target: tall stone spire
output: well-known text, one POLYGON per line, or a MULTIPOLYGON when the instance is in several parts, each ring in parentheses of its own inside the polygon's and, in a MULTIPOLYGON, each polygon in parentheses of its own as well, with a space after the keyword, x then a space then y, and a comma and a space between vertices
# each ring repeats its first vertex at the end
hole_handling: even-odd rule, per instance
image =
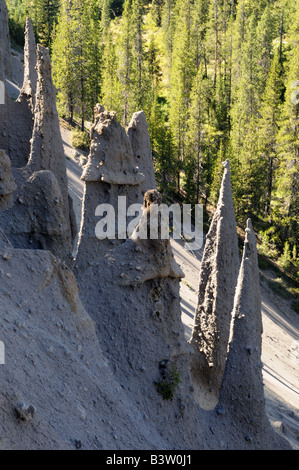
POLYGON ((261 300, 259 274, 258 262, 255 236, 250 218, 248 219, 242 260, 238 280, 234 302, 232 321, 227 359, 220 394, 220 403, 224 410, 231 413, 236 422, 240 423, 243 430, 252 440, 256 434, 266 432, 265 427, 269 426, 268 419, 266 415, 265 408, 261 356, 262 329, 261 300))
POLYGON ((69 244, 70 254, 72 251, 72 246, 75 236, 76 229, 73 224, 75 219, 72 213, 72 206, 68 192, 68 185, 66 169, 66 159, 64 153, 63 144, 59 124, 59 120, 56 105, 56 90, 52 81, 51 66, 49 50, 39 45, 37 47, 37 68, 38 76, 34 117, 34 125, 31 143, 31 150, 29 160, 26 169, 29 173, 41 170, 49 170, 53 172, 58 182, 63 202, 63 211, 66 222, 69 228, 69 244))
POLYGON ((206 240, 200 271, 198 301, 192 335, 190 342, 193 348, 193 356, 191 362, 191 370, 194 383, 195 393, 200 404, 205 407, 213 407, 217 401, 226 358, 235 290, 239 269, 239 257, 235 215, 232 197, 229 160, 224 163, 224 171, 218 203, 206 240))
POLYGON ((9 106, 10 98, 8 94, 5 78, 4 60, 3 51, 2 47, 0 42, 0 120, 1 124, 0 141, 0 148, 7 151, 8 147, 8 143, 9 139, 8 134, 9 123, 8 122, 9 110, 9 106))
POLYGON ((35 98, 37 83, 37 72, 36 67, 37 63, 36 46, 33 29, 32 23, 30 18, 26 18, 25 36, 24 57, 24 77, 23 84, 21 92, 19 99, 25 94, 30 99, 32 111, 34 111, 35 102, 35 98))
POLYGON ((28 165, 33 171, 43 169, 52 171, 62 186, 63 192, 66 192, 67 186, 66 165, 62 140, 59 127, 59 120, 56 105, 56 90, 52 81, 50 57, 48 49, 38 45, 37 48, 37 62, 38 78, 36 95, 35 116, 32 140, 30 157, 28 165))
POLYGON ((17 100, 13 101, 9 96, 5 81, 5 77, 6 71, 4 65, 3 51, 0 43, 0 120, 1 124, 0 141, 0 148, 4 149, 11 161, 12 167, 21 168, 27 164, 30 151, 30 140, 32 136, 33 124, 33 111, 34 91, 33 87, 35 70, 34 69, 34 56, 32 51, 34 38, 29 34, 30 30, 26 27, 25 36, 25 54, 24 61, 25 75, 27 69, 29 57, 26 53, 26 45, 30 36, 30 72, 29 77, 25 77, 23 87, 17 100), (29 88, 29 78, 31 81, 29 88))

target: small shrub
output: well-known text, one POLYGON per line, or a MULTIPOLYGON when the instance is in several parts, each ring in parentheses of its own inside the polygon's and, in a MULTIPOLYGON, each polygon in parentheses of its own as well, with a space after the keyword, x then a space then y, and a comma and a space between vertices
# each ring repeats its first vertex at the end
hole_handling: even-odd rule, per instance
POLYGON ((163 400, 171 400, 174 398, 177 387, 181 381, 181 373, 173 368, 164 373, 160 381, 158 382, 154 382, 156 388, 158 393, 163 397, 163 400))
POLYGON ((276 259, 278 255, 278 251, 273 243, 270 242, 269 235, 266 233, 261 231, 260 233, 259 233, 261 237, 261 242, 259 246, 258 244, 258 250, 259 254, 263 255, 269 258, 276 259))
POLYGON ((90 139, 87 133, 78 129, 73 129, 71 132, 71 144, 74 148, 78 148, 87 151, 89 150, 90 143, 90 139))
POLYGON ((278 261, 279 264, 282 268, 287 269, 290 267, 291 263, 291 256, 290 247, 288 241, 286 241, 284 245, 284 248, 283 253, 280 257, 278 261))

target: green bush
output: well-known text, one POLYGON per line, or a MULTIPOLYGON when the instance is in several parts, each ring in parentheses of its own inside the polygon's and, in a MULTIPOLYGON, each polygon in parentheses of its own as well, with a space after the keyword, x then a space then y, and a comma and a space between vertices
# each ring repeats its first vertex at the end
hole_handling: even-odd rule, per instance
POLYGON ((163 397, 163 400, 172 400, 174 397, 177 386, 181 383, 181 373, 172 368, 165 374, 159 382, 154 382, 158 393, 163 397))
POLYGON ((258 246, 258 250, 259 254, 263 255, 272 259, 276 259, 278 255, 278 251, 274 244, 270 242, 270 237, 267 231, 260 231, 259 233, 261 238, 261 242, 258 246))
POLYGON ((81 149, 87 151, 89 150, 90 144, 90 139, 87 133, 88 132, 82 131, 76 128, 71 130, 71 145, 75 148, 81 149))
POLYGON ((279 257, 278 262, 280 266, 284 269, 286 269, 290 268, 291 262, 291 254, 290 247, 288 241, 286 241, 284 245, 284 247, 283 254, 279 257))

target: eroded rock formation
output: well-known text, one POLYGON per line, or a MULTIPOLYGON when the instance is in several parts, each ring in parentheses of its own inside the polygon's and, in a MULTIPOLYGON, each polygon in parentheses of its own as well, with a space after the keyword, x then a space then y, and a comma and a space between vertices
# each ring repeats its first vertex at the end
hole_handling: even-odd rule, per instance
POLYGON ((78 250, 76 258, 76 269, 83 271, 85 267, 98 260, 118 244, 122 243, 127 238, 126 225, 120 232, 119 221, 119 207, 125 215, 128 207, 133 204, 140 204, 140 195, 138 191, 139 184, 144 180, 144 176, 139 172, 134 160, 130 141, 124 129, 117 120, 116 114, 99 108, 99 113, 96 117, 94 125, 91 130, 91 145, 87 163, 83 168, 82 179, 85 183, 81 225, 78 244, 78 250), (114 224, 115 218, 115 239, 98 240, 95 235, 96 226, 99 220, 95 210, 102 204, 108 204, 114 211, 111 215, 114 224), (119 206, 119 197, 122 197, 121 206, 119 206))
POLYGON ((248 430, 249 435, 253 435, 259 427, 261 433, 268 422, 266 418, 263 387, 261 355, 262 343, 262 326, 260 285, 257 253, 255 236, 250 218, 248 219, 242 260, 238 280, 235 296, 227 358, 221 391, 220 402, 225 408, 230 408, 232 414, 236 413, 244 425, 253 422, 255 429, 248 430))
POLYGON ((25 36, 24 57, 24 75, 23 84, 20 96, 20 99, 24 99, 26 96, 31 105, 32 112, 34 111, 35 103, 35 97, 37 85, 37 59, 36 46, 33 29, 32 23, 30 18, 26 18, 25 36))
POLYGON ((10 209, 0 213, 0 221, 1 225, 6 227, 5 231, 15 248, 26 248, 50 250, 54 254, 63 260, 68 260, 66 247, 68 247, 67 226, 63 211, 63 201, 58 183, 53 173, 46 170, 42 170, 33 173, 18 189, 14 204, 10 209))
POLYGON ((229 161, 225 161, 224 166, 224 171, 218 204, 207 235, 202 261, 199 282, 198 302, 195 315, 195 320, 190 344, 192 345, 194 353, 192 359, 191 368, 196 391, 198 383, 198 399, 202 406, 213 407, 217 401, 225 363, 234 297, 240 263, 239 256, 236 224, 231 189, 229 161))
MULTIPOLYGON (((192 427, 196 428, 196 416, 193 409, 194 403, 190 389, 191 383, 188 365, 190 350, 184 338, 184 331, 180 315, 179 283, 183 274, 180 268, 174 260, 169 240, 161 240, 139 239, 137 235, 140 226, 148 225, 148 216, 152 208, 161 201, 161 197, 156 190, 145 193, 145 206, 141 221, 132 237, 103 257, 96 263, 86 269, 83 276, 79 276, 79 289, 80 297, 97 326, 97 333, 105 355, 111 364, 116 378, 133 402, 144 415, 157 429, 161 429, 161 435, 171 447, 177 439, 180 427, 185 423, 183 441, 191 443, 192 427)), ((202 425, 198 424, 199 435, 202 425)))
POLYGON ((140 183, 139 188, 141 202, 142 203, 145 192, 151 189, 156 189, 156 183, 150 139, 145 113, 142 111, 134 113, 128 127, 127 133, 130 139, 132 149, 135 162, 139 170, 144 176, 144 181, 140 183))
MULTIPOLYGON (((179 283, 182 273, 173 258, 169 240, 140 239, 137 235, 141 227, 148 226, 149 220, 148 216, 155 205, 161 203, 161 196, 154 190, 146 193, 142 218, 131 238, 88 267, 79 279, 79 293, 84 305, 96 324, 98 337, 104 354, 111 365, 115 377, 134 405, 154 427, 160 433, 168 448, 198 448, 202 449, 235 448, 271 448, 276 445, 283 448, 285 444, 270 427, 260 430, 258 425, 252 424, 252 429, 246 425, 246 419, 250 420, 250 411, 246 411, 233 406, 226 408, 224 400, 207 412, 199 405, 193 377, 190 373, 190 359, 193 354, 191 346, 185 341, 181 318, 179 288, 179 283)), ((247 355, 238 364, 240 379, 247 360, 247 355)), ((257 390, 257 402, 263 404, 263 388, 257 390)), ((223 388, 227 399, 235 397, 230 394, 228 382, 223 388)), ((230 358, 227 363, 225 353, 224 366, 227 375, 230 369, 230 358)), ((258 332, 251 344, 253 348, 258 337, 258 332)), ((206 378, 199 379, 204 384, 206 378)), ((253 309, 258 306, 254 302, 253 309)))
MULTIPOLYGON (((76 233, 76 228, 73 222, 75 218, 68 192, 65 157, 60 133, 58 116, 56 108, 55 91, 52 81, 49 52, 45 49, 38 45, 38 79, 33 132, 32 136, 30 157, 27 165, 20 169, 12 169, 17 185, 14 194, 14 205, 4 212, 0 212, 0 224, 6 227, 5 231, 14 247, 19 248, 46 249, 70 264, 72 255, 74 238, 76 233)), ((32 91, 31 80, 25 78, 24 82, 32 91)), ((26 34, 30 35, 30 22, 27 22, 26 34)))
POLYGON ((45 449, 60 450, 126 448, 136 449, 166 447, 163 439, 149 422, 145 422, 142 413, 130 401, 125 392, 117 382, 101 350, 96 333, 96 327, 80 302, 76 281, 71 271, 48 251, 18 250, 7 247, 2 248, 0 234, 0 290, 1 340, 5 345, 5 364, 0 367, 1 392, 0 399, 2 414, 0 425, 1 449, 45 449))
POLYGON ((8 104, 10 100, 6 84, 5 77, 4 59, 3 50, 0 42, 0 102, 0 120, 1 124, 0 141, 0 148, 4 149, 8 152, 8 143, 9 139, 8 135, 9 117, 9 111, 8 104))
MULTIPOLYGON (((195 323, 191 343, 186 342, 181 318, 180 283, 183 274, 173 257, 170 241, 161 237, 163 220, 158 218, 157 238, 140 237, 141 233, 150 234, 150 218, 163 201, 155 186, 147 127, 144 113, 135 113, 127 132, 117 121, 115 115, 98 106, 95 124, 91 130, 92 142, 89 158, 83 172, 85 187, 82 224, 74 274, 63 261, 69 256, 74 236, 71 202, 68 195, 65 160, 62 146, 48 51, 37 46, 38 76, 35 100, 35 115, 29 162, 22 168, 11 168, 10 157, 13 152, 11 122, 22 103, 7 102, 1 111, 0 147, 6 141, 0 153, 0 296, 1 346, 5 346, 5 366, 0 367, 1 391, 0 447, 6 449, 285 449, 290 447, 271 427, 266 417, 261 370, 261 312, 256 247, 252 225, 248 222, 242 262, 240 268, 228 162, 225 167, 218 205, 208 234, 203 258, 195 323), (124 235, 121 240, 98 239, 95 232, 98 214, 95 209, 104 202, 116 212, 115 235, 124 235), (144 194, 142 217, 130 237, 120 232, 119 216, 133 203, 141 204, 140 196, 144 194), (119 196, 125 196, 125 205, 119 206, 119 196)), ((31 99, 26 100, 27 112, 32 113, 34 82, 32 65, 35 60, 31 25, 27 20, 26 65, 23 92, 31 99)), ((0 79, 4 77, 4 67, 0 47, 0 79)))
POLYGON ((30 150, 30 140, 32 136, 33 126, 34 78, 35 73, 34 54, 35 44, 29 21, 27 21, 27 25, 25 33, 25 48, 24 67, 27 72, 24 81, 24 85, 17 100, 13 101, 9 96, 5 81, 5 66, 4 68, 6 54, 2 49, 0 43, 0 80, 4 85, 4 104, 0 104, 0 120, 1 124, 0 141, 0 148, 5 150, 11 161, 13 167, 20 168, 25 166, 28 161, 30 150))
POLYGON ((75 224, 75 218, 72 207, 72 202, 68 192, 66 165, 66 161, 59 125, 59 120, 56 105, 56 91, 52 81, 51 67, 49 51, 38 44, 37 51, 37 64, 38 78, 36 96, 35 100, 34 123, 29 161, 26 167, 26 172, 31 173, 41 170, 50 170, 55 176, 58 182, 62 198, 62 208, 66 223, 66 248, 71 254, 74 241, 77 231, 75 224))

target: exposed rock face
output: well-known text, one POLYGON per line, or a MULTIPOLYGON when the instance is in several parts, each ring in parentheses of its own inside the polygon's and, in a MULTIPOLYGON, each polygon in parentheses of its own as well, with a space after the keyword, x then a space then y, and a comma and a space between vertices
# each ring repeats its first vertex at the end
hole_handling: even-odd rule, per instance
POLYGON ((47 249, 63 260, 66 260, 68 241, 68 229, 63 210, 63 201, 58 183, 53 173, 46 170, 34 172, 28 179, 19 178, 24 175, 15 172, 18 185, 13 206, 4 212, 0 212, 0 223, 5 229, 6 234, 15 248, 47 249))
MULTIPOLYGON (((14 174, 18 188, 16 190, 14 195, 15 205, 0 215, 1 224, 6 227, 5 231, 14 247, 19 248, 47 249, 63 260, 70 262, 76 230, 74 224, 74 215, 68 193, 65 157, 60 132, 55 100, 55 90, 52 83, 50 61, 48 51, 38 46, 38 84, 36 96, 34 127, 31 142, 31 152, 28 164, 23 169, 14 169, 14 174)), ((32 89, 33 80, 24 78, 24 89, 32 89)), ((31 36, 31 23, 27 21, 27 37, 31 36)), ((29 76, 30 77, 32 65, 28 64, 29 76)), ((30 50, 30 39, 26 43, 30 50)), ((21 102, 12 104, 22 106, 21 102)), ((26 57, 28 62, 30 54, 26 57)), ((28 101, 31 95, 27 95, 28 101)))
POLYGON ((62 208, 66 223, 68 235, 66 239, 66 244, 65 248, 67 252, 72 253, 73 243, 77 232, 74 224, 75 218, 73 214, 72 206, 68 192, 66 168, 66 162, 59 125, 59 120, 56 105, 56 91, 52 81, 50 58, 48 50, 39 45, 37 46, 38 71, 38 79, 36 95, 36 102, 34 116, 34 125, 31 143, 31 150, 29 160, 26 168, 26 172, 31 174, 40 170, 48 170, 52 171, 58 182, 62 198, 62 208))
MULTIPOLYGON (((0 367, 1 449, 257 449, 289 449, 289 445, 272 430, 265 413, 261 366, 261 310, 255 237, 249 220, 240 272, 235 221, 230 186, 229 165, 226 161, 219 201, 206 242, 199 286, 199 299, 191 344, 185 341, 180 308, 180 280, 183 274, 173 257, 170 241, 161 238, 163 220, 158 218, 157 238, 142 237, 150 232, 150 219, 163 201, 155 186, 148 133, 144 113, 134 113, 128 132, 117 122, 114 113, 107 112, 98 104, 96 120, 91 132, 92 142, 89 158, 83 173, 85 184, 83 215, 75 273, 79 287, 72 272, 63 261, 69 259, 75 233, 71 200, 68 195, 65 160, 59 127, 48 50, 37 46, 38 76, 35 95, 35 49, 30 21, 26 20, 25 75, 22 92, 16 104, 10 100, 4 83, 5 105, 0 106, 0 146, 5 142, 0 154, 0 289, 1 355, 5 344, 5 366, 0 367), (115 213, 116 236, 124 235, 122 240, 98 240, 95 235, 97 206, 105 202, 115 213), (129 205, 136 203, 139 208, 144 191, 142 218, 128 240, 119 220, 129 205), (35 115, 29 163, 22 168, 11 168, 10 154, 18 158, 17 166, 26 154, 22 139, 29 143, 25 118, 31 115, 35 96, 35 115), (217 407, 211 402, 203 409, 206 399, 217 401, 221 389, 217 407), (119 206, 119 196, 125 196, 125 201, 119 206)), ((4 76, 3 54, 0 46, 0 81, 4 76)))
POLYGON ((0 80, 4 85, 4 104, 0 104, 0 120, 1 124, 0 141, 0 148, 4 149, 12 162, 12 166, 19 168, 24 167, 28 161, 28 158, 30 150, 30 140, 32 136, 33 123, 32 104, 32 96, 26 94, 22 91, 16 102, 12 101, 9 96, 5 82, 5 74, 2 49, 0 44, 0 80))
POLYGON ((0 94, 1 92, 0 99, 0 120, 1 124, 0 141, 0 148, 8 152, 8 146, 9 138, 8 134, 9 122, 9 109, 8 104, 10 100, 6 84, 5 77, 4 61, 3 50, 0 42, 0 94))
MULTIPOLYGON (((136 235, 142 225, 148 225, 148 216, 155 205, 161 203, 161 197, 157 191, 149 191, 145 196, 144 212, 139 225, 131 238, 88 267, 79 279, 79 294, 88 312, 96 323, 98 337, 104 355, 110 362, 114 375, 130 400, 143 415, 145 420, 156 429, 168 448, 185 449, 204 449, 235 448, 244 449, 252 446, 233 421, 239 417, 234 410, 229 408, 224 414, 214 409, 207 411, 202 409, 195 398, 192 378, 190 374, 190 356, 193 352, 184 338, 184 330, 181 321, 179 283, 182 273, 174 261, 168 240, 140 240, 136 235)), ((254 442, 255 448, 287 447, 285 443, 269 428, 267 434, 259 436, 254 442)), ((240 372, 245 365, 239 363, 240 372)))
POLYGON ((96 117, 95 123, 91 131, 92 142, 87 164, 83 167, 83 171, 81 179, 85 181, 85 186, 83 202, 82 217, 76 260, 76 265, 81 271, 92 262, 96 262, 110 250, 127 238, 126 233, 120 233, 118 220, 119 214, 119 197, 124 197, 121 209, 125 217, 128 207, 132 204, 137 204, 140 200, 138 189, 138 185, 143 181, 144 177, 139 171, 135 164, 129 139, 123 127, 118 123, 115 113, 106 111, 99 108, 99 113, 96 117), (109 239, 97 240, 95 230, 99 218, 95 216, 97 206, 101 204, 108 204, 115 210, 115 239, 109 239))
POLYGON ((96 334, 95 324, 85 310, 79 298, 76 281, 71 271, 47 251, 6 249, 0 248, 0 290, 1 340, 5 345, 5 364, 0 367, 1 388, 0 392, 1 414, 0 429, 2 450, 19 449, 87 449, 91 450, 121 448, 126 449, 167 448, 166 443, 149 421, 145 422, 142 413, 129 400, 125 392, 116 381, 106 360, 103 356, 96 334))
POLYGON ((3 51, 4 55, 4 59, 5 75, 9 78, 13 79, 13 74, 11 56, 11 47, 9 35, 8 19, 7 8, 5 0, 0 0, 0 46, 2 46, 3 51))
POLYGON ((54 173, 58 181, 64 196, 65 204, 67 208, 67 186, 66 165, 59 125, 59 120, 56 105, 56 91, 52 81, 50 57, 47 49, 39 45, 37 47, 37 56, 38 60, 37 65, 38 73, 38 77, 34 123, 30 156, 27 167, 31 172, 38 170, 49 170, 54 173))
POLYGON ((127 132, 130 139, 136 166, 137 165, 139 170, 145 177, 143 182, 139 186, 139 190, 141 194, 141 202, 142 202, 145 192, 151 189, 156 189, 156 184, 152 153, 149 133, 145 115, 143 111, 140 111, 133 114, 132 118, 129 124, 127 132))
POLYGON ((90 152, 90 157, 84 168, 82 178, 85 181, 103 181, 101 182, 117 185, 135 185, 140 183, 144 177, 139 174, 135 164, 131 147, 130 142, 123 127, 118 123, 115 112, 104 111, 96 116, 94 125, 91 131, 91 138, 92 140, 90 152))
POLYGON ((33 29, 32 23, 30 18, 26 18, 25 36, 24 57, 24 78, 20 98, 26 96, 29 101, 31 105, 32 112, 34 111, 35 103, 35 97, 37 85, 37 72, 36 68, 37 62, 36 46, 33 29))
MULTIPOLYGON (((155 189, 146 192, 144 198, 144 210, 140 221, 132 235, 131 238, 136 243, 136 253, 134 263, 138 268, 139 273, 136 278, 136 272, 131 271, 124 276, 121 284, 126 285, 136 285, 141 284, 153 278, 165 278, 169 277, 175 279, 180 279, 184 276, 182 271, 174 259, 169 239, 164 240, 160 238, 161 232, 158 231, 158 239, 150 239, 150 214, 154 208, 162 204, 162 195, 155 189), (147 233, 147 238, 140 238, 138 233, 145 227, 144 233, 147 233), (145 253, 147 254, 146 261, 143 259, 145 253)), ((161 229, 161 222, 157 221, 161 229)))
POLYGON ((4 232, 0 227, 0 249, 7 248, 7 247, 12 248, 12 246, 4 232))
MULTIPOLYGON (((83 303, 97 325, 97 333, 105 355, 113 366, 113 370, 117 379, 133 402, 159 431, 168 444, 172 446, 184 424, 184 441, 191 443, 192 428, 191 421, 196 429, 196 418, 193 407, 195 404, 190 391, 191 383, 188 365, 190 350, 184 338, 184 332, 180 316, 179 282, 183 274, 173 257, 169 240, 140 240, 134 232, 134 236, 86 269, 84 275, 79 278, 79 293, 83 303), (174 400, 163 399, 156 389, 165 385, 165 391, 170 393, 173 385, 174 400), (167 378, 177 374, 182 383, 170 385, 167 390, 167 378)), ((161 200, 159 193, 155 191, 145 195, 146 205, 140 225, 149 223, 147 217, 153 206, 161 200)), ((198 422, 198 431, 200 436, 201 426, 198 422)))
POLYGON ((13 194, 17 187, 13 178, 11 170, 11 163, 4 150, 0 150, 0 210, 5 210, 9 208, 13 205, 13 194))
POLYGON ((207 237, 202 260, 199 284, 198 302, 196 310, 194 326, 190 342, 193 348, 194 353, 191 364, 191 369, 195 387, 198 392, 199 403, 204 407, 213 407, 217 401, 225 363, 235 291, 240 266, 236 225, 231 189, 229 162, 226 161, 217 209, 213 217, 207 237))
POLYGON ((252 448, 256 448, 261 437, 272 432, 265 410, 261 355, 262 324, 261 309, 261 302, 258 261, 255 236, 250 219, 248 219, 243 254, 235 297, 228 353, 222 384, 220 398, 220 405, 224 412, 228 412, 235 417, 235 421, 241 429, 244 436, 251 444, 252 448))

